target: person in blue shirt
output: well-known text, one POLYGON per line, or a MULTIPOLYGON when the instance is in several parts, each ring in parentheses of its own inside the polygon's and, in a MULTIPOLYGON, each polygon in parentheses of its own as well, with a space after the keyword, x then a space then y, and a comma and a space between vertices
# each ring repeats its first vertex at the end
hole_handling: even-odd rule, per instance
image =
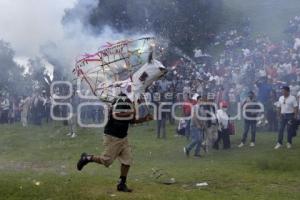
POLYGON ((264 105, 268 103, 272 89, 272 86, 268 81, 267 77, 264 77, 261 81, 257 81, 256 84, 256 85, 258 88, 257 100, 263 104, 264 105))

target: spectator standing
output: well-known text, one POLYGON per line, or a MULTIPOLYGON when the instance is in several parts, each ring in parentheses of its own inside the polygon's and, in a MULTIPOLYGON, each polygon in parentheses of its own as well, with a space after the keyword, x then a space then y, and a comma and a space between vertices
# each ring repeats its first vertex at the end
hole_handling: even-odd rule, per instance
POLYGON ((287 147, 289 150, 292 146, 293 131, 292 130, 292 122, 293 120, 298 118, 298 104, 295 96, 290 95, 290 88, 287 86, 282 87, 282 88, 283 95, 279 98, 278 106, 278 110, 280 117, 280 126, 279 130, 277 143, 274 149, 278 149, 282 147, 283 143, 283 142, 284 131, 287 126, 287 147))
MULTIPOLYGON (((191 116, 192 106, 196 103, 191 99, 189 94, 186 94, 184 97, 183 110, 184 117, 186 117, 190 118, 191 116)), ((190 127, 191 119, 187 119, 189 120, 186 120, 186 126, 185 135, 188 141, 190 137, 190 127)))
POLYGON ((272 89, 269 101, 267 108, 265 108, 265 111, 269 126, 269 131, 278 131, 278 126, 277 111, 276 102, 278 101, 277 97, 276 92, 277 91, 273 90, 272 89))
POLYGON ((183 149, 186 156, 188 156, 190 155, 190 151, 195 147, 195 151, 194 156, 196 157, 200 157, 200 154, 202 139, 204 127, 204 125, 203 121, 200 120, 199 116, 203 116, 204 113, 203 108, 202 106, 201 108, 201 96, 198 96, 197 99, 197 104, 193 106, 193 110, 192 108, 193 113, 191 121, 191 142, 183 149))
POLYGON ((204 138, 202 144, 206 152, 208 152, 209 147, 213 146, 214 142, 217 140, 218 134, 218 122, 216 114, 217 109, 217 105, 215 103, 215 94, 213 93, 207 93, 209 94, 204 94, 203 98, 204 102, 204 110, 206 119, 204 129, 204 138))
POLYGON ((71 115, 69 121, 68 119, 69 132, 70 133, 66 134, 72 138, 74 138, 78 135, 76 135, 77 117, 77 112, 78 106, 80 102, 80 100, 78 94, 79 91, 76 91, 72 96, 70 99, 70 102, 72 106, 72 112, 68 114, 70 114, 71 115))
POLYGON ((47 123, 50 121, 50 115, 51 103, 50 99, 47 95, 46 90, 43 90, 42 92, 42 96, 41 96, 43 103, 43 119, 44 117, 47 123))
MULTIPOLYGON (((255 146, 256 138, 256 127, 258 112, 256 111, 247 111, 245 112, 246 116, 244 116, 244 131, 242 136, 241 143, 237 146, 240 148, 244 146, 246 142, 249 130, 251 129, 251 140, 250 147, 254 147, 255 146)), ((252 109, 254 110, 259 108, 257 104, 256 106, 255 103, 258 103, 255 97, 255 95, 253 91, 250 91, 248 95, 248 97, 245 101, 242 106, 242 109, 246 109, 248 110, 252 109)))
POLYGON ((232 116, 236 115, 237 109, 237 95, 234 89, 235 88, 231 88, 229 91, 228 97, 229 101, 229 114, 232 116))
POLYGON ((21 118, 21 122, 23 127, 27 127, 28 123, 28 114, 30 106, 31 101, 30 98, 30 97, 23 96, 20 102, 21 118))
POLYGON ((37 95, 34 95, 33 99, 32 110, 33 124, 38 125, 42 125, 42 119, 44 111, 43 106, 44 101, 41 95, 39 94, 35 94, 37 95))
POLYGON ((220 104, 220 109, 218 109, 216 114, 217 116, 219 126, 218 127, 218 137, 213 147, 216 149, 219 149, 219 143, 222 139, 223 145, 223 149, 229 149, 231 145, 230 143, 229 126, 229 117, 227 113, 228 105, 229 104, 225 101, 222 101, 220 104))
POLYGON ((164 139, 166 139, 166 124, 167 114, 168 113, 161 111, 165 109, 166 105, 164 105, 165 101, 165 99, 163 93, 158 93, 156 101, 155 100, 157 107, 157 137, 158 139, 162 137, 164 139))

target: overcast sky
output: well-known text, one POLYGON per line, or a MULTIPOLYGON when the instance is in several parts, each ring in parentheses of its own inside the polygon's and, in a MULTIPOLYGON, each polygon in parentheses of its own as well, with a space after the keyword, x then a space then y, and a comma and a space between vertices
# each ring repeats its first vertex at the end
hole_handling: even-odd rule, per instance
POLYGON ((61 23, 62 17, 66 8, 71 8, 75 4, 76 0, 0 0, 0 38, 10 43, 12 47, 16 52, 16 57, 20 60, 30 57, 34 57, 39 54, 39 46, 49 41, 59 41, 63 36, 63 29, 61 23))

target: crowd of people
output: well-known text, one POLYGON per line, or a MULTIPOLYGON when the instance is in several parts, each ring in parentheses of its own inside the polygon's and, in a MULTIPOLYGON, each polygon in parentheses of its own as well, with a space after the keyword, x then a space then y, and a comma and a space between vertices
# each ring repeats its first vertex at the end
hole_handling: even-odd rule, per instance
MULTIPOLYGON (((257 128, 275 132, 279 131, 281 135, 282 129, 291 118, 284 124, 277 114, 278 107, 284 106, 279 98, 282 94, 282 87, 294 97, 297 105, 300 94, 300 17, 296 16, 289 23, 285 33, 287 38, 279 42, 273 42, 267 35, 261 35, 254 37, 250 35, 250 22, 246 23, 240 30, 233 30, 216 34, 211 48, 223 49, 219 57, 212 57, 203 50, 195 50, 195 57, 191 59, 182 58, 174 63, 166 77, 156 82, 149 89, 151 101, 158 105, 164 102, 168 102, 172 104, 176 102, 184 102, 182 109, 183 116, 188 117, 193 110, 191 106, 197 106, 198 102, 214 102, 218 108, 211 108, 216 115, 217 121, 209 121, 206 125, 196 119, 186 120, 180 120, 178 131, 188 139, 192 138, 192 142, 184 149, 188 155, 190 150, 195 144, 197 149, 204 144, 206 151, 208 144, 214 139, 213 147, 218 149, 219 140, 223 140, 224 148, 230 148, 230 140, 225 133, 234 132, 226 129, 233 129, 233 123, 226 119, 235 116, 243 105, 250 102, 258 102, 262 104, 264 109, 264 117, 257 120, 245 120, 240 147, 245 145, 248 133, 251 129, 251 146, 255 147, 255 134, 257 128), (200 137, 194 135, 196 129, 201 129, 202 135, 206 135, 201 144, 199 143, 200 137)), ((51 119, 50 115, 51 101, 53 97, 44 90, 30 96, 16 97, 5 95, 0 96, 0 123, 12 123, 20 121, 25 128, 29 124, 41 125, 44 121, 49 122, 51 119)), ((170 112, 165 112, 157 121, 157 138, 166 138, 166 124, 167 120, 174 126, 175 121, 170 112)), ((81 110, 80 117, 83 122, 99 122, 102 114, 100 110, 86 107, 81 110)), ((76 108, 82 100, 74 95, 68 100, 74 108, 72 118, 64 124, 69 124, 70 130, 69 136, 76 137, 76 108)), ((54 116, 65 116, 68 111, 62 107, 54 108, 54 116)), ((282 145, 282 138, 277 142, 282 145)), ((198 149, 194 155, 199 154, 198 149)))
POLYGON ((20 96, 20 97, 5 95, 1 95, 0 98, 1 105, 0 108, 1 124, 12 124, 17 122, 21 122, 24 127, 28 126, 28 123, 38 125, 42 124, 43 118, 48 123, 50 120, 50 100, 46 93, 45 89, 40 93, 35 93, 30 96, 20 96))
MULTIPOLYGON (((291 149, 291 135, 295 135, 294 131, 290 129, 291 125, 293 119, 298 118, 297 113, 299 102, 300 92, 300 17, 297 16, 290 21, 285 33, 286 35, 285 39, 279 42, 274 42, 266 35, 261 35, 254 37, 249 34, 250 29, 250 24, 246 23, 242 30, 232 30, 227 32, 223 32, 215 36, 214 48, 222 47, 224 49, 216 60, 202 50, 195 50, 195 57, 193 62, 189 59, 182 59, 176 62, 172 68, 171 73, 167 76, 165 80, 158 81, 150 91, 158 97, 157 92, 162 96, 166 93, 171 93, 168 101, 182 101, 193 105, 197 104, 197 98, 191 98, 196 94, 205 99, 208 93, 214 103, 222 110, 222 105, 226 105, 226 113, 230 116, 236 116, 238 109, 242 107, 246 102, 258 102, 262 104, 264 109, 258 120, 244 120, 244 130, 239 148, 245 145, 248 133, 251 129, 251 147, 255 146, 255 137, 257 129, 262 129, 274 132, 279 132, 277 148, 281 147, 283 131, 286 125, 288 126, 288 140, 287 147, 291 149), (289 106, 285 103, 290 100, 289 106), (277 114, 279 109, 282 114, 277 114), (287 113, 291 117, 286 117, 287 113)), ((195 129, 195 123, 191 120, 181 120, 178 130, 188 138, 195 129), (185 127, 185 131, 182 131, 182 127, 185 127)), ((191 112, 190 106, 184 106, 182 111, 184 116, 189 116, 191 112)), ((161 124, 165 124, 165 122, 158 122, 158 138, 160 135, 161 124)), ((195 143, 191 142, 192 145, 185 148, 185 152, 188 154, 190 148, 195 143)), ((225 141, 227 149, 229 143, 225 141)), ((213 146, 218 148, 217 143, 213 146)), ((200 149, 197 145, 196 149, 200 149)), ((161 99, 162 102, 166 100, 161 99)))
MULTIPOLYGON (((40 126, 51 121, 59 120, 63 122, 64 125, 69 126, 69 132, 67 135, 72 137, 72 138, 76 137, 77 117, 77 110, 80 103, 87 102, 88 100, 79 98, 78 91, 74 90, 74 94, 72 94, 70 98, 62 99, 59 97, 65 94, 64 88, 60 90, 57 88, 52 95, 48 94, 46 90, 40 89, 36 90, 32 95, 28 96, 14 97, 16 96, 2 95, 0 97, 0 124, 14 124, 20 122, 24 128, 30 125, 35 125, 40 126), (70 104, 72 108, 71 111, 66 104, 70 104), (70 118, 67 116, 71 116, 70 118)), ((82 123, 99 123, 102 114, 100 109, 96 109, 92 106, 84 106, 81 110, 80 118, 82 123)))

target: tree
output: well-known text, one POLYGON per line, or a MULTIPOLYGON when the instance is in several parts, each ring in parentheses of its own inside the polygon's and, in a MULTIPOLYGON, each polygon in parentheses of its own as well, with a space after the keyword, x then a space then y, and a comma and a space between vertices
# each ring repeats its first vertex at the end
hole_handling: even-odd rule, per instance
POLYGON ((147 1, 127 0, 120 1, 116 0, 104 1, 106 0, 99 0, 98 6, 94 9, 89 18, 90 25, 96 33, 100 33, 104 25, 108 25, 121 32, 129 31, 133 33, 137 32, 144 33, 154 32, 154 33, 170 40, 170 45, 181 49, 186 53, 191 55, 194 49, 199 46, 204 47, 210 43, 212 38, 212 34, 218 31, 218 27, 223 22, 222 11, 223 5, 222 0, 167 0, 151 0, 147 1))
POLYGON ((23 75, 24 71, 24 67, 21 66, 17 64, 14 60, 15 53, 7 42, 0 40, 0 72, 1 70, 0 77, 0 89, 1 93, 8 93, 12 95, 22 95, 27 93, 29 91, 26 91, 31 83, 30 79, 26 79, 23 75))

